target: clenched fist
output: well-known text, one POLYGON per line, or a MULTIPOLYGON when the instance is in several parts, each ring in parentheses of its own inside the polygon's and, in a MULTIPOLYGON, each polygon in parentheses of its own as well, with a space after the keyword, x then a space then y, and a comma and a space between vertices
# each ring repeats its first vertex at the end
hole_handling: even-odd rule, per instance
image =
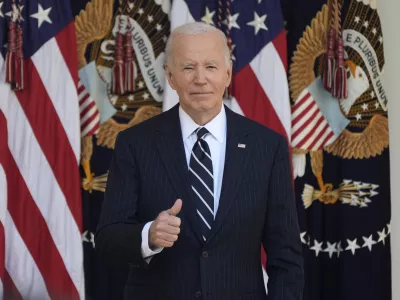
POLYGON ((179 217, 175 217, 180 211, 182 207, 182 200, 178 199, 173 206, 169 209, 160 213, 156 219, 151 225, 149 231, 149 245, 151 249, 166 247, 172 247, 175 241, 177 241, 180 230, 181 221, 179 217))

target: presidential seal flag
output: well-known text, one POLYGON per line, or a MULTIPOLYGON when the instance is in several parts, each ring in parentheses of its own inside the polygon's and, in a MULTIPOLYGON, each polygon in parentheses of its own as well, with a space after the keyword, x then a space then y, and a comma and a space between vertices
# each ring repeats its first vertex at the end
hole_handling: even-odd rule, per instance
POLYGON ((289 84, 292 103, 292 127, 293 167, 304 257, 306 278, 303 298, 309 300, 391 299, 390 228, 391 218, 390 205, 388 103, 381 77, 384 67, 384 39, 375 0, 354 0, 304 1, 284 0, 282 4, 287 23, 289 55, 289 84))
POLYGON ((87 120, 81 120, 82 132, 81 178, 83 203, 83 230, 82 239, 84 251, 86 295, 93 299, 121 299, 128 273, 128 266, 117 269, 104 264, 97 256, 95 251, 94 234, 96 230, 108 177, 108 172, 116 137, 120 131, 139 123, 160 113, 162 104, 165 82, 163 65, 165 60, 165 45, 170 32, 169 14, 170 10, 170 0, 135 1, 131 0, 93 0, 89 1, 71 1, 75 16, 79 77, 83 87, 80 96, 87 104, 81 104, 81 117, 87 120))
POLYGON ((83 263, 83 252, 81 238, 82 215, 79 171, 80 149, 80 128, 78 90, 78 77, 75 28, 69 1, 33 0, 0 0, 0 299, 85 299, 83 263))

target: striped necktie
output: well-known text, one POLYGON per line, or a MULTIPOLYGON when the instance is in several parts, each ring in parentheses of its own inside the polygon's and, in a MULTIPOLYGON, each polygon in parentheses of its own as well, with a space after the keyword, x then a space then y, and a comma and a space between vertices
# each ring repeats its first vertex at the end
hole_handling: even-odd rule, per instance
POLYGON ((191 154, 189 168, 189 174, 191 185, 194 195, 196 206, 197 214, 200 218, 201 230, 204 240, 206 240, 214 220, 214 186, 213 169, 211 155, 209 147, 207 143, 204 139, 209 132, 205 127, 199 128, 195 131, 197 135, 197 140, 193 147, 191 154))

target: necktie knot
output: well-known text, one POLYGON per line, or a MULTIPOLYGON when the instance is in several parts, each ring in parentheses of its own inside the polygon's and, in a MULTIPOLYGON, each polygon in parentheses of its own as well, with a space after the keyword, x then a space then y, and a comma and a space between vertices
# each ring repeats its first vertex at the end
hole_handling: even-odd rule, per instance
POLYGON ((201 127, 199 127, 196 131, 197 136, 198 140, 202 139, 206 136, 205 135, 209 133, 209 131, 204 127, 199 128, 201 127))

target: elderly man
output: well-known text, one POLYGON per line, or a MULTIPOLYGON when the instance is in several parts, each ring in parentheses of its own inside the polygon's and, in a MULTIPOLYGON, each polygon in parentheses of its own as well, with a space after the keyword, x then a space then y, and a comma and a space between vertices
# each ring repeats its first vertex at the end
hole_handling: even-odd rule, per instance
POLYGON ((233 112, 223 105, 223 95, 231 80, 232 66, 225 36, 219 29, 202 23, 190 23, 177 28, 171 34, 166 51, 166 75, 170 85, 179 94, 179 104, 167 112, 126 130, 118 135, 109 174, 104 204, 95 241, 97 250, 102 258, 114 264, 129 264, 130 270, 124 294, 125 299, 145 300, 158 299, 184 300, 193 299, 252 299, 297 300, 302 298, 303 276, 300 236, 294 199, 288 146, 285 138, 265 127, 233 112), (260 260, 261 244, 267 252, 268 296, 265 288, 260 260))

